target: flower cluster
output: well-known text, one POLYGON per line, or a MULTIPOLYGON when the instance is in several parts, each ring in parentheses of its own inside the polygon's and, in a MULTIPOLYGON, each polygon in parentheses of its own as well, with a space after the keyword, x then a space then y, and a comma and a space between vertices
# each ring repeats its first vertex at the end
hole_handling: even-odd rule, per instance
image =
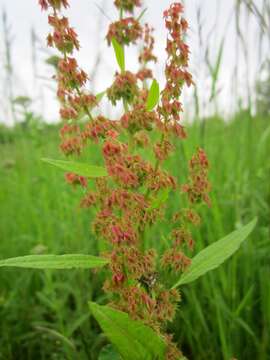
POLYGON ((136 44, 137 40, 141 38, 143 30, 140 24, 137 20, 132 17, 128 17, 115 22, 110 25, 107 36, 106 37, 109 45, 110 43, 111 45, 112 38, 115 38, 118 42, 119 44, 123 45, 136 44))
POLYGON ((137 84, 137 79, 135 75, 129 71, 120 74, 116 73, 115 79, 113 84, 112 85, 107 91, 107 95, 109 99, 112 103, 114 105, 116 105, 117 101, 122 100, 126 101, 128 103, 133 103, 134 99, 138 97, 139 91, 137 84))
POLYGON ((50 6, 54 9, 60 10, 62 5, 65 8, 67 8, 69 5, 67 0, 39 0, 39 3, 42 9, 43 10, 47 10, 49 7, 50 6))
POLYGON ((154 128, 153 127, 157 121, 157 116, 156 112, 152 111, 153 112, 146 112, 144 106, 145 105, 138 105, 134 106, 134 108, 130 111, 126 113, 120 119, 122 127, 127 129, 129 133, 133 135, 139 131, 145 130, 146 131, 150 131, 154 128))
POLYGON ((90 139, 92 141, 96 143, 100 142, 106 138, 107 134, 111 137, 113 138, 118 136, 118 131, 117 133, 118 126, 118 122, 115 121, 113 122, 101 115, 98 115, 98 116, 94 118, 90 121, 86 123, 84 128, 81 132, 81 138, 84 140, 90 139))
POLYGON ((52 47, 55 46, 59 51, 68 53, 72 53, 74 48, 79 49, 79 43, 76 32, 69 25, 69 20, 65 17, 60 17, 52 15, 47 19, 49 23, 54 29, 53 34, 49 34, 47 38, 48 46, 52 47))
POLYGON ((143 46, 140 52, 138 60, 140 65, 141 65, 140 69, 137 73, 136 75, 138 79, 145 83, 145 80, 153 78, 153 73, 151 69, 147 67, 148 63, 153 62, 157 63, 157 58, 154 54, 154 45, 155 41, 153 35, 152 37, 152 33, 154 29, 152 28, 147 24, 145 24, 142 37, 143 37, 143 46))
POLYGON ((87 187, 88 183, 86 178, 82 176, 79 176, 73 173, 67 173, 65 176, 67 182, 72 185, 81 185, 83 187, 87 187))
POLYGON ((170 290, 170 284, 162 280, 167 271, 184 272, 191 262, 187 254, 194 248, 191 226, 199 226, 200 218, 193 207, 199 202, 210 202, 208 195, 210 188, 207 178, 209 165, 204 151, 200 148, 190 161, 188 182, 181 186, 176 178, 163 168, 163 163, 174 150, 174 141, 185 138, 186 134, 180 118, 182 107, 180 100, 183 86, 192 84, 192 78, 188 71, 188 60, 189 50, 183 39, 188 27, 187 22, 182 18, 183 8, 179 3, 173 4, 164 14, 166 26, 169 32, 166 49, 168 56, 165 72, 166 84, 161 94, 160 104, 154 111, 147 111, 146 104, 149 91, 147 80, 154 76, 148 66, 150 62, 155 62, 153 30, 149 25, 142 26, 137 18, 131 17, 123 18, 123 11, 133 13, 134 9, 141 6, 141 0, 115 0, 114 4, 120 11, 120 18, 108 27, 107 40, 110 45, 113 37, 123 46, 142 40, 143 46, 139 55, 139 70, 136 74, 127 70, 116 74, 113 83, 106 91, 107 98, 114 105, 122 101, 125 109, 119 119, 113 121, 100 114, 93 116, 92 109, 98 106, 98 99, 84 88, 88 78, 73 56, 74 51, 79 49, 79 41, 75 32, 69 25, 68 19, 59 15, 59 10, 68 6, 67 0, 38 0, 43 10, 53 9, 48 21, 54 30, 48 37, 48 44, 58 49, 63 54, 58 64, 56 78, 58 85, 57 95, 61 104, 60 115, 64 123, 60 132, 61 140, 60 149, 67 155, 79 155, 89 142, 95 143, 100 150, 108 176, 93 180, 71 173, 66 174, 66 181, 74 186, 79 185, 85 188, 85 194, 81 202, 81 208, 95 208, 95 217, 92 223, 92 230, 98 238, 106 241, 107 249, 104 255, 109 258, 109 275, 102 288, 111 295, 111 305, 128 313, 132 318, 140 320, 151 327, 166 340, 168 346, 166 360, 175 360, 181 358, 181 353, 173 342, 172 337, 164 332, 166 323, 173 320, 180 297, 178 290, 170 290), (158 254, 156 250, 145 246, 145 237, 149 236, 147 229, 158 222, 168 220, 173 226, 170 236, 171 246, 162 254, 158 254), (186 194, 191 207, 181 209, 174 215, 172 221, 166 218, 166 203, 159 201, 162 193, 186 194), (89 117, 86 122, 77 122, 82 115, 89 117), (145 152, 138 152, 138 147, 145 147, 145 152), (90 181, 93 189, 87 190, 90 181), (154 155, 155 163, 150 160, 154 155))
POLYGON ((165 72, 166 80, 166 84, 164 90, 162 91, 161 104, 159 111, 162 120, 160 126, 164 128, 164 131, 169 133, 171 132, 180 138, 185 138, 185 132, 180 122, 180 115, 183 110, 182 105, 179 99, 182 93, 183 87, 186 83, 188 87, 193 83, 191 74, 188 71, 189 49, 183 39, 188 28, 188 22, 182 17, 183 7, 180 3, 174 3, 164 13, 166 27, 169 33, 167 40, 167 45, 166 50, 168 55, 165 72))
POLYGON ((139 59, 139 63, 144 64, 144 65, 147 63, 152 61, 156 63, 157 61, 157 57, 153 54, 154 46, 155 41, 153 36, 152 33, 154 29, 149 26, 149 24, 145 24, 143 36, 144 44, 142 51, 140 52, 139 59))
POLYGON ((139 0, 115 0, 114 3, 115 5, 118 9, 127 11, 132 13, 133 12, 135 7, 140 7, 141 5, 141 1, 139 0))
POLYGON ((210 200, 208 194, 211 188, 208 179, 208 173, 209 165, 207 157, 203 149, 198 149, 197 153, 193 156, 190 162, 189 166, 190 172, 190 176, 189 183, 183 186, 183 191, 187 193, 189 199, 192 204, 197 203, 203 201, 210 206, 210 200))

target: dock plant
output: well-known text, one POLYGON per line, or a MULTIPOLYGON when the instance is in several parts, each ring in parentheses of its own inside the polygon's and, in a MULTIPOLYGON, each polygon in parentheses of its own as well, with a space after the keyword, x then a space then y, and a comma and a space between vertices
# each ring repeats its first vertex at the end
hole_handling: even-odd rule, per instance
POLYGON ((166 162, 171 157, 178 157, 179 163, 186 161, 184 156, 176 151, 175 143, 188 141, 188 135, 185 127, 181 97, 184 87, 194 86, 194 81, 189 71, 189 48, 186 42, 189 25, 183 15, 185 9, 181 3, 173 3, 163 14, 167 36, 166 49, 166 59, 162 89, 153 74, 152 65, 159 61, 154 49, 155 43, 152 26, 142 23, 144 11, 140 0, 115 0, 114 4, 120 17, 108 26, 106 40, 116 60, 117 68, 111 85, 100 94, 89 93, 91 79, 77 62, 76 55, 80 48, 78 35, 64 14, 66 8, 70 5, 68 0, 38 0, 43 11, 49 12, 48 19, 51 30, 47 38, 48 46, 58 50, 59 60, 55 76, 62 126, 60 133, 60 148, 67 160, 42 159, 66 171, 65 178, 68 184, 84 188, 80 206, 87 209, 92 208, 94 215, 90 228, 95 239, 103 244, 103 249, 98 256, 78 254, 64 255, 38 255, 2 260, 0 266, 9 266, 62 269, 69 268, 103 268, 106 274, 103 290, 106 294, 107 304, 89 303, 90 310, 114 348, 110 347, 111 354, 116 351, 118 358, 131 360, 154 359, 178 360, 184 357, 173 334, 168 333, 168 324, 173 321, 181 299, 180 287, 195 280, 208 271, 217 267, 236 251, 255 225, 256 219, 193 256, 197 246, 192 230, 203 222, 198 209, 205 204, 211 212, 210 186, 208 175, 210 167, 206 152, 199 146, 186 165, 189 177, 177 178, 167 171, 166 162), (166 246, 160 247, 154 246, 160 239, 150 239, 153 233, 151 229, 159 222, 169 223, 171 229, 166 238, 166 246), (130 71, 126 65, 126 49, 132 46, 140 47, 137 72, 130 71), (100 102, 104 96, 112 106, 121 105, 121 112, 116 120, 105 116, 100 102), (93 143, 102 156, 102 163, 92 164, 91 152, 87 150, 93 143), (167 207, 169 197, 180 199, 175 212, 167 207), (88 155, 87 161, 79 161, 83 153, 88 155))

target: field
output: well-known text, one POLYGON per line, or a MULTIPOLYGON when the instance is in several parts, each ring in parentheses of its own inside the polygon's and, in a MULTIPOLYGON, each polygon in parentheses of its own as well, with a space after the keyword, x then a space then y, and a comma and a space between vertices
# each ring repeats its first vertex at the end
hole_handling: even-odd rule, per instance
MULTIPOLYGON (((211 163, 212 208, 203 207, 200 212, 203 218, 203 225, 196 234, 196 252, 204 246, 213 242, 254 218, 258 216, 258 223, 255 230, 237 253, 219 269, 198 280, 195 284, 181 287, 182 300, 177 318, 170 327, 175 334, 175 340, 188 358, 198 360, 229 360, 233 358, 249 360, 270 360, 270 264, 269 260, 270 242, 269 229, 270 207, 270 118, 251 117, 243 111, 228 122, 218 118, 207 119, 203 139, 200 121, 188 127, 189 138, 177 146, 177 156, 167 161, 167 165, 176 176, 186 174, 186 161, 198 145, 203 142, 211 163)), ((60 158, 58 147, 58 126, 34 125, 29 127, 17 126, 14 130, 0 129, 0 258, 30 254, 55 253, 81 253, 98 254, 100 245, 91 233, 91 213, 78 208, 82 190, 69 187, 63 180, 63 173, 41 161, 42 157, 60 158)), ((97 354, 106 341, 103 335, 98 335, 99 329, 96 322, 90 315, 87 304, 89 300, 105 301, 101 290, 102 276, 90 271, 41 271, 0 269, 0 359, 6 360, 47 359, 97 359, 97 354)), ((161 222, 149 235, 149 242, 154 241, 158 248, 163 247, 167 230, 161 222)), ((170 208, 178 208, 177 199, 170 197, 170 208)), ((94 148, 90 157, 99 162, 94 148)))

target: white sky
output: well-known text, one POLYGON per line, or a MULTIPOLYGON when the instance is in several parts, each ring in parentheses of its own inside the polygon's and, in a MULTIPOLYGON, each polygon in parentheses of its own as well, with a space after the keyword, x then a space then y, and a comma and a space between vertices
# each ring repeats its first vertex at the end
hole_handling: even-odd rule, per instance
MULTIPOLYGON (((236 60, 235 40, 236 36, 233 9, 235 0, 185 0, 186 16, 190 24, 190 29, 188 41, 192 52, 191 61, 191 69, 198 87, 202 99, 207 103, 210 84, 205 65, 203 61, 204 49, 199 46, 196 13, 198 7, 202 6, 202 16, 205 40, 212 28, 212 33, 209 43, 211 58, 216 59, 221 39, 225 35, 225 47, 219 84, 220 93, 219 100, 222 108, 231 109, 231 99, 232 75, 236 60)), ((33 67, 30 32, 33 27, 45 47, 47 34, 49 30, 47 23, 47 14, 41 13, 37 0, 0 0, 0 10, 6 9, 13 39, 12 58, 16 78, 14 87, 16 95, 27 95, 35 98, 35 109, 49 120, 57 118, 57 104, 54 93, 49 87, 53 85, 50 81, 43 80, 35 81, 33 74, 33 67)), ((96 91, 102 91, 111 83, 112 77, 117 67, 114 58, 112 50, 107 48, 104 40, 109 21, 101 12, 96 4, 100 5, 107 16, 113 20, 117 19, 118 15, 112 5, 113 0, 105 0, 105 6, 102 0, 70 0, 71 7, 66 13, 78 33, 82 48, 78 57, 80 65, 87 71, 91 71, 96 58, 97 49, 101 48, 103 57, 95 83, 96 91), (97 24, 102 20, 102 28, 97 24)), ((145 0, 144 3, 148 10, 144 18, 148 22, 154 26, 156 37, 156 54, 160 57, 161 61, 155 69, 155 75, 162 84, 162 72, 165 58, 164 49, 166 38, 162 16, 163 11, 173 1, 169 0, 145 0)), ((250 68, 250 81, 252 85, 260 61, 257 50, 258 40, 256 20, 251 18, 247 29, 247 20, 243 17, 241 21, 245 37, 248 41, 250 68)), ((43 51, 39 49, 38 54, 39 61, 38 75, 42 77, 50 77, 52 73, 51 68, 44 65, 41 60, 49 56, 43 51)), ((239 88, 241 93, 245 93, 246 85, 246 77, 243 56, 240 60, 241 71, 239 75, 239 88)), ((3 29, 1 23, 0 52, 1 83, 0 91, 4 92, 3 86, 4 82, 3 61, 3 29)), ((135 70, 134 63, 135 56, 137 49, 127 51, 127 66, 135 70)), ((6 110, 0 103, 0 122, 7 121, 6 110)), ((257 0, 258 6, 262 0, 257 0)))

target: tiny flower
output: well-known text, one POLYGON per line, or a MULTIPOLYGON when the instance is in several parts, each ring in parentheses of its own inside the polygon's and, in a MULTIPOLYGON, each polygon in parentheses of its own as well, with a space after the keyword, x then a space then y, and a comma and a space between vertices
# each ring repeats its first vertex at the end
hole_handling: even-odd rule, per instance
POLYGON ((85 177, 77 175, 73 173, 67 173, 65 176, 66 181, 70 184, 73 185, 81 185, 83 187, 87 187, 87 179, 85 177))
POLYGON ((124 282, 125 278, 124 274, 120 273, 117 273, 113 275, 113 282, 117 285, 122 284, 124 282))
POLYGON ((43 10, 47 10, 48 8, 48 4, 47 0, 39 0, 39 3, 42 9, 43 10))

